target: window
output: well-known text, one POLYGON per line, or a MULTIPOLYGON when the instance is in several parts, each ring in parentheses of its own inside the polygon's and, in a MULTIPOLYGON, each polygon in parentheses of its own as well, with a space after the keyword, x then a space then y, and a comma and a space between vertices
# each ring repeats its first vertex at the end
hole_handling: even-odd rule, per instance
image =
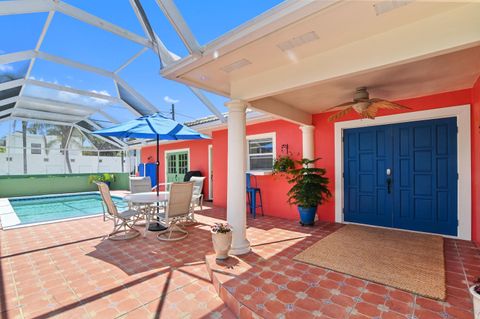
POLYGON ((252 171, 268 171, 272 170, 275 156, 275 133, 268 133, 270 134, 265 134, 250 136, 247 137, 247 153, 248 157, 247 164, 247 170, 252 171))
POLYGON ((31 143, 31 154, 41 154, 41 144, 39 143, 31 143))

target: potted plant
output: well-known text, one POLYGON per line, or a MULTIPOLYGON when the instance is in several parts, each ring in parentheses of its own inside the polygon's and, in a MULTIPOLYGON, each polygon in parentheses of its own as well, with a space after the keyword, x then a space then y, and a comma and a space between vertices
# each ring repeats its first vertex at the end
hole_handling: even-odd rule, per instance
POLYGON ((103 182, 107 184, 110 187, 111 182, 114 182, 115 178, 115 174, 105 173, 104 174, 100 174, 90 175, 88 179, 88 182, 91 184, 97 182, 103 182))
POLYGON ((225 223, 215 223, 211 228, 213 246, 216 253, 216 259, 223 260, 228 258, 228 252, 230 249, 232 238, 232 228, 229 224, 225 223))
POLYGON ((480 319, 480 277, 478 277, 474 283, 474 284, 469 290, 471 295, 472 295, 474 310, 474 318, 476 319, 480 319))
POLYGON ((314 167, 315 162, 321 158, 310 160, 305 158, 295 162, 301 166, 299 167, 288 171, 289 177, 287 182, 294 185, 287 194, 289 204, 297 205, 300 216, 300 225, 313 225, 318 205, 320 205, 329 198, 332 196, 328 188, 329 179, 325 177, 326 171, 324 168, 320 168, 314 167))
POLYGON ((89 175, 88 179, 88 183, 91 184, 95 183, 96 182, 103 182, 103 175, 89 175))
POLYGON ((103 176, 102 180, 107 184, 110 189, 110 184, 115 181, 115 175, 110 173, 104 173, 103 176))
POLYGON ((294 161, 288 153, 287 155, 283 155, 278 157, 274 162, 273 167, 273 173, 275 174, 282 173, 286 173, 290 170, 295 168, 295 163, 294 161))

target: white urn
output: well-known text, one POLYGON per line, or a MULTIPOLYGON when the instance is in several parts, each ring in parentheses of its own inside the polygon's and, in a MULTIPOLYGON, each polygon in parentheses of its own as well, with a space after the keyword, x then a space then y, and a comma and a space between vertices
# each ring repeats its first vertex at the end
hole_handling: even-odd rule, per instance
POLYGON ((216 233, 212 232, 212 240, 214 249, 216 253, 216 259, 221 260, 227 259, 228 257, 228 252, 229 252, 232 240, 232 231, 228 231, 230 232, 222 233, 216 233))

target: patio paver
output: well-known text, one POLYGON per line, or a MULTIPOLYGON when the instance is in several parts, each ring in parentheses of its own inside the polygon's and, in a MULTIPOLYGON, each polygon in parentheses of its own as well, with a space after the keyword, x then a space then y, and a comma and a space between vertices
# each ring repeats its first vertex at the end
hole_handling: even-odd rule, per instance
POLYGON ((224 209, 212 208, 197 216, 200 223, 189 227, 189 236, 184 240, 172 243, 159 242, 153 233, 124 242, 105 241, 104 236, 111 228, 111 222, 104 223, 99 217, 4 231, 0 232, 1 254, 0 302, 2 318, 45 318, 49 317, 72 318, 232 318, 236 316, 247 318, 259 316, 271 318, 472 318, 472 306, 467 287, 480 272, 480 251, 473 243, 446 238, 447 301, 440 302, 335 272, 294 261, 294 256, 323 237, 343 226, 339 224, 319 223, 314 228, 302 227, 294 221, 268 217, 248 218, 248 236, 252 244, 252 253, 229 259, 225 264, 214 261, 208 225, 225 217, 224 209), (213 274, 213 286, 209 274, 213 274))

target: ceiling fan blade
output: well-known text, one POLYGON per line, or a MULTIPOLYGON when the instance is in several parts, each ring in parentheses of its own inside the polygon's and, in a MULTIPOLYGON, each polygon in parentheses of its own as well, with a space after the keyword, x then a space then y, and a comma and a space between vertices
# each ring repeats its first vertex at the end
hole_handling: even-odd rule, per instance
POLYGON ((371 99, 372 105, 374 105, 378 108, 387 109, 411 109, 408 107, 404 106, 397 103, 386 100, 375 98, 373 99, 371 99))
POLYGON ((328 118, 328 121, 332 122, 344 116, 348 113, 353 110, 352 106, 350 106, 332 115, 328 118))
POLYGON ((356 102, 351 101, 350 102, 346 102, 329 108, 324 111, 325 112, 338 108, 349 106, 354 104, 356 102))
POLYGON ((361 113, 362 117, 365 118, 374 119, 377 113, 378 109, 379 108, 375 105, 377 104, 372 104, 361 113))

